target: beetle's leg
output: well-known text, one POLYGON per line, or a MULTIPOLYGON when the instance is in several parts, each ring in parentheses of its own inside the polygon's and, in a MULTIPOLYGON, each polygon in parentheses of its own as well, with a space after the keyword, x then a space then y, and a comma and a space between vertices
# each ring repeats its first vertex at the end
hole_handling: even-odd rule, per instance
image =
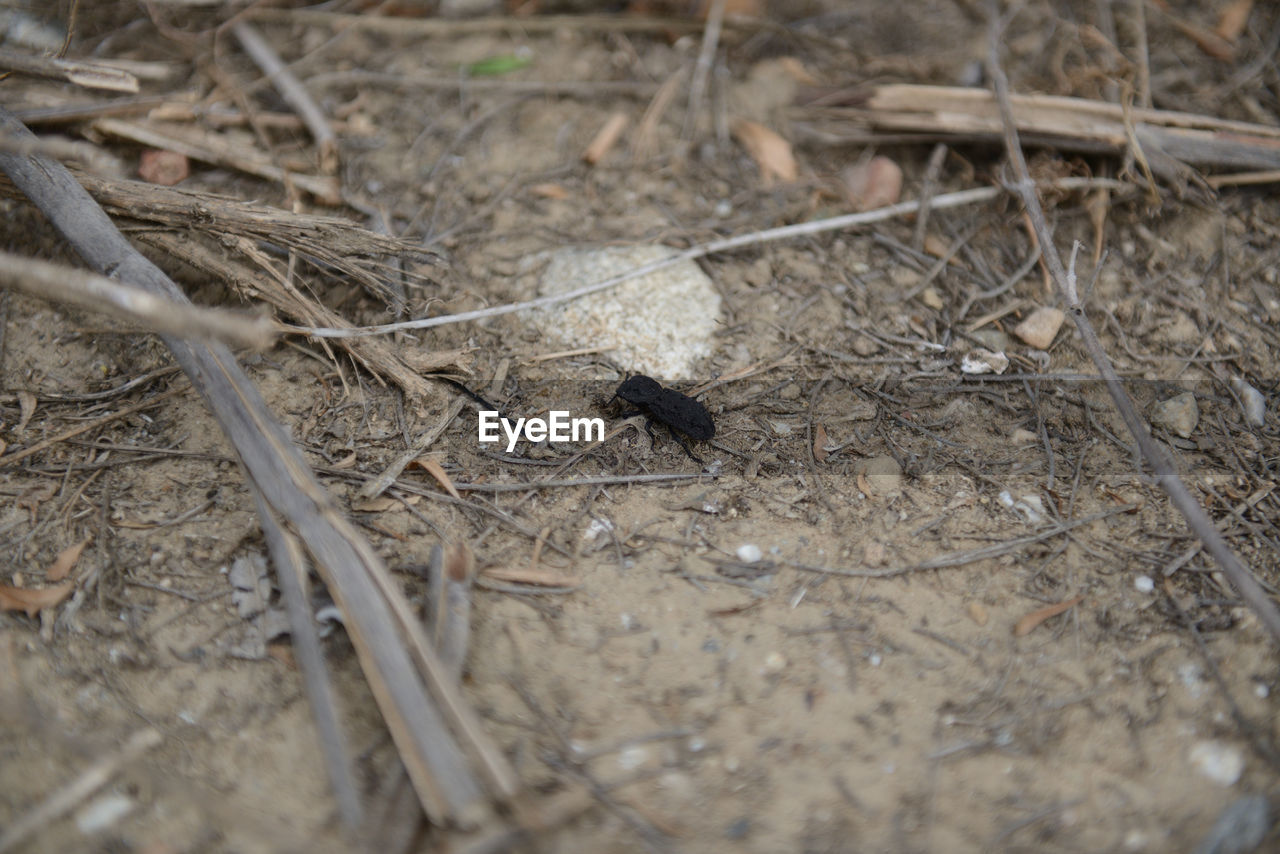
POLYGON ((701 466, 704 465, 703 461, 692 452, 684 438, 672 427, 668 424, 668 430, 672 436, 689 458, 701 466))

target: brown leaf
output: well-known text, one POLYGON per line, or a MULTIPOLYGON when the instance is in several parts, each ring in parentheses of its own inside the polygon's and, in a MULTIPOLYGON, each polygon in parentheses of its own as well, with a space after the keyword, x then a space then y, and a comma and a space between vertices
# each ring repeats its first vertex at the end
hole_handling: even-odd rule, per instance
POLYGON ((147 182, 164 186, 174 186, 189 177, 189 162, 186 156, 174 151, 151 149, 146 149, 140 157, 139 176, 147 182))
POLYGON ((40 589, 18 588, 0 584, 0 610, 18 610, 25 611, 29 617, 35 617, 42 609, 55 606, 64 600, 74 588, 74 582, 69 581, 54 587, 40 589))
POLYGON ((623 112, 613 112, 606 121, 581 156, 582 161, 590 165, 596 165, 614 147, 627 125, 629 120, 627 114, 623 112))
POLYGON ((439 482, 442 487, 455 499, 461 500, 461 496, 448 475, 438 461, 431 457, 421 457, 412 462, 424 470, 439 482))
POLYGON ((814 432, 813 451, 815 459, 819 462, 825 462, 828 456, 825 446, 829 440, 823 424, 820 422, 815 425, 814 432))
POLYGON ((1083 600, 1084 596, 1080 595, 1072 599, 1052 605, 1046 606, 1029 613, 1017 621, 1012 633, 1017 637, 1025 636, 1046 620, 1070 609, 1083 600))
POLYGON ((1252 0, 1235 0, 1235 2, 1229 3, 1220 16, 1215 31, 1216 35, 1228 42, 1234 43, 1243 33, 1254 4, 1252 0))
POLYGON ((569 190, 562 185, 554 182, 536 184, 529 187, 530 193, 538 197, 556 200, 562 200, 568 198, 570 194, 569 190))
POLYGON ((386 496, 380 496, 375 498, 357 502, 352 504, 352 509, 358 512, 381 513, 400 506, 399 500, 386 496))
POLYGON ((842 179, 848 201, 859 211, 870 210, 894 204, 900 200, 903 181, 903 171, 896 162, 886 156, 876 156, 867 162, 849 167, 842 172, 842 179))
POLYGON ((485 578, 512 583, 552 587, 576 587, 581 581, 575 577, 552 571, 539 569, 491 567, 484 570, 482 574, 485 578))
POLYGON ((774 180, 793 181, 797 178, 798 168, 790 144, 774 131, 758 123, 747 120, 738 120, 733 123, 732 132, 758 165, 764 183, 769 186, 774 180))
POLYGON ((475 560, 474 553, 464 541, 454 541, 448 543, 444 548, 443 562, 444 574, 446 578, 452 581, 469 583, 475 574, 475 560))
POLYGON ((47 580, 53 582, 60 581, 67 577, 71 570, 77 562, 84 549, 93 537, 89 535, 80 542, 66 548, 59 553, 55 560, 46 571, 47 580))

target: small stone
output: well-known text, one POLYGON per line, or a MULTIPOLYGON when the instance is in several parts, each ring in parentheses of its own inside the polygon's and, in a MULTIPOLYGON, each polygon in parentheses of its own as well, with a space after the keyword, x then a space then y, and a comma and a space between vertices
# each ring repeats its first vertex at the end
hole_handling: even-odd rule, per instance
POLYGON ((1137 591, 1144 594, 1151 593, 1154 589, 1154 581, 1150 576, 1144 575, 1139 575, 1134 580, 1134 586, 1137 591))
POLYGON ((1244 767, 1244 757, 1239 748, 1233 745, 1218 741, 1201 741, 1193 746, 1188 758, 1195 769, 1208 779, 1222 786, 1233 786, 1241 777, 1244 767))
POLYGON ((1198 407, 1194 394, 1188 391, 1177 395, 1154 405, 1151 411, 1151 419, 1154 424, 1185 439, 1192 435, 1197 425, 1199 414, 1198 407))
POLYGON ((961 369, 963 373, 974 375, 992 373, 1001 374, 1009 367, 1009 358, 1002 352, 994 352, 981 348, 977 348, 962 356, 961 369))
MULTIPOLYGON (((721 298, 711 281, 694 262, 684 260, 667 267, 632 279, 607 290, 530 312, 527 320, 550 346, 580 347, 595 346, 611 348, 610 358, 623 370, 642 373, 666 380, 687 380, 694 376, 697 363, 711 354, 721 320, 721 298)), ((530 270, 540 261, 544 263, 539 296, 563 294, 672 257, 678 252, 666 246, 640 245, 597 249, 568 248, 532 257, 527 261, 530 270)))
POLYGON ((752 544, 743 544, 737 548, 736 553, 738 560, 744 563, 751 564, 758 562, 762 558, 763 554, 759 546, 752 544))
POLYGON ((872 356, 880 350, 880 344, 873 339, 865 335, 858 335, 854 340, 852 346, 853 351, 858 355, 864 357, 872 356))
POLYGON ((903 184, 903 170, 896 162, 886 156, 876 156, 864 164, 859 164, 846 168, 841 174, 847 200, 859 211, 869 210, 893 204, 899 201, 903 184))
POLYGON ((924 289, 920 295, 923 303, 929 308, 935 310, 940 310, 944 307, 944 303, 940 294, 936 289, 931 286, 924 289))
POLYGON ((1036 309, 1014 328, 1013 333, 1028 345, 1041 350, 1047 349, 1052 343, 1065 319, 1065 314, 1062 310, 1051 307, 1041 307, 1036 309))
POLYGON ((1266 400, 1260 391, 1241 378, 1236 377, 1231 380, 1231 384, 1236 393, 1240 398, 1246 422, 1255 427, 1263 427, 1265 419, 1266 400))
POLYGON ((970 617, 978 626, 986 626, 989 619, 989 615, 987 609, 980 603, 975 601, 968 603, 967 610, 970 617))
POLYGON ((785 656, 776 651, 768 653, 763 663, 762 672, 763 675, 775 675, 780 673, 785 670, 789 663, 785 656))
POLYGON ((995 327, 988 326, 973 332, 973 338, 985 348, 994 352, 1002 352, 1008 349, 1012 342, 1008 335, 995 327))
POLYGON ((1024 428, 1016 428, 1010 435, 1010 443, 1016 446, 1032 443, 1038 441, 1037 435, 1033 432, 1024 428))

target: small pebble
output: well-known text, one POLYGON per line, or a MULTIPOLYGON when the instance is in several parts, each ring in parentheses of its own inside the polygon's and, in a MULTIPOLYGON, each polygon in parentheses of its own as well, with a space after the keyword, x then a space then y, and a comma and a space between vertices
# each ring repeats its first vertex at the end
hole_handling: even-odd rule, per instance
POLYGON ((1233 786, 1241 777, 1244 767, 1244 757, 1239 748, 1233 745, 1218 741, 1201 741, 1193 746, 1189 755, 1190 762, 1201 774, 1213 782, 1223 786, 1233 786))
POLYGON ((736 553, 738 560, 744 563, 751 564, 755 563, 761 560, 763 553, 759 546, 752 544, 743 544, 737 548, 736 553))
POLYGON ((1009 358, 1002 352, 993 352, 979 347, 962 356, 961 371, 966 374, 977 375, 989 373, 1001 374, 1009 367, 1009 358))
POLYGON ((990 618, 987 609, 980 603, 975 601, 968 603, 967 610, 972 620, 979 626, 985 626, 990 618))
POLYGON ((1233 378, 1231 382, 1233 389, 1240 398, 1246 422, 1255 427, 1260 427, 1264 426, 1266 403, 1265 398, 1260 391, 1241 378, 1233 378))
POLYGON ((1016 336, 1032 347, 1043 350, 1048 348, 1052 343, 1065 319, 1065 314, 1062 310, 1051 307, 1040 307, 1035 310, 1012 330, 1016 336))
POLYGON ((1151 418, 1153 423, 1183 438, 1189 438, 1193 433, 1198 423, 1199 413, 1198 406, 1193 392, 1185 392, 1160 402, 1151 408, 1151 418))
POLYGON ((122 794, 107 794, 84 807, 76 813, 75 820, 78 829, 85 835, 92 835, 108 829, 132 810, 134 806, 133 800, 122 794))
POLYGON ((1146 575, 1138 575, 1134 581, 1134 586, 1137 591, 1141 593, 1151 593, 1154 589, 1154 582, 1152 578, 1146 575))
POLYGON ((762 670, 763 675, 775 675, 783 671, 788 666, 788 661, 785 656, 775 650, 766 656, 762 670))

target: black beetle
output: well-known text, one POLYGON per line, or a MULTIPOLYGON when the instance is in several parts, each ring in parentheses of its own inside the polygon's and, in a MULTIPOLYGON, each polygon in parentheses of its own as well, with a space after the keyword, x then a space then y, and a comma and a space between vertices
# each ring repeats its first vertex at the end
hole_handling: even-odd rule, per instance
POLYGON ((656 421, 665 425, 688 456, 696 462, 702 463, 691 451, 679 434, 684 434, 696 440, 710 440, 715 434, 715 426, 710 414, 704 405, 694 398, 665 387, 649 376, 637 375, 625 380, 616 390, 615 396, 635 406, 649 418, 646 428, 652 437, 651 423, 656 421))

